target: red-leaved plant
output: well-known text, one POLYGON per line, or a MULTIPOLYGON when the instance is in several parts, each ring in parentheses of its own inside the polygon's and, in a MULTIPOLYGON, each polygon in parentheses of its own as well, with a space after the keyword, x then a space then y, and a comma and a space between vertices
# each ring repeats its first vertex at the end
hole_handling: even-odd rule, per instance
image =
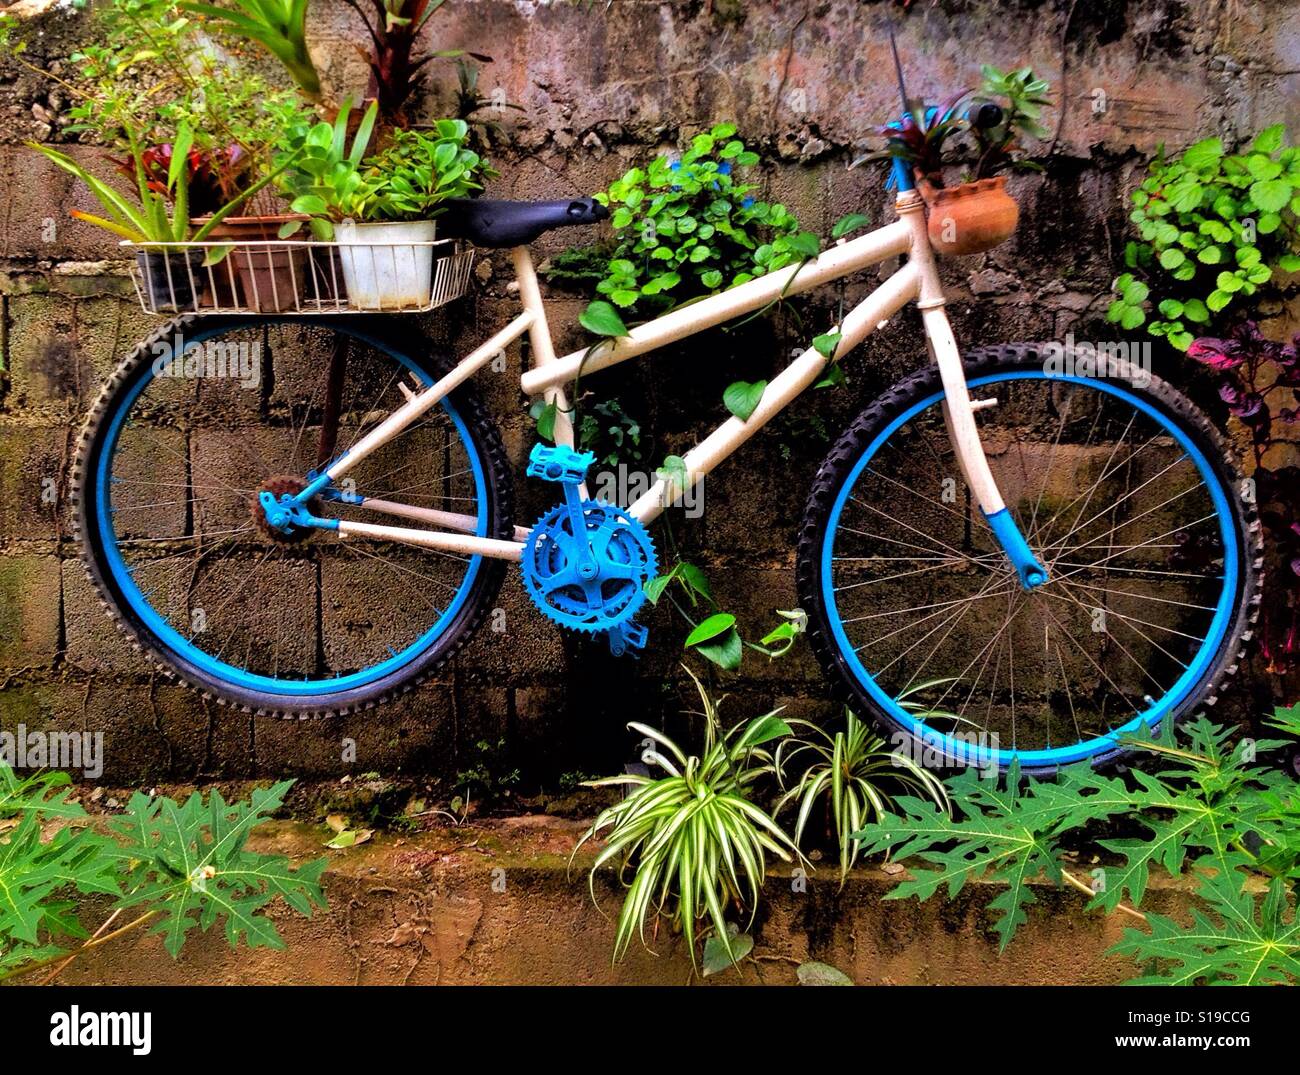
POLYGON ((1219 378, 1219 394, 1232 416, 1238 419, 1249 433, 1254 463, 1254 496, 1269 545, 1260 636, 1261 651, 1270 672, 1281 674, 1296 669, 1300 652, 1298 625, 1300 598, 1300 467, 1288 461, 1297 452, 1273 451, 1280 428, 1298 425, 1300 409, 1300 334, 1288 343, 1267 340, 1253 321, 1246 321, 1224 338, 1199 338, 1190 345, 1187 354, 1216 372, 1219 378))
MULTIPOLYGON (((216 153, 196 148, 189 150, 187 174, 190 211, 192 216, 203 216, 214 212, 237 195, 252 166, 250 155, 240 145, 232 144, 223 152, 216 153)), ((171 165, 173 146, 168 143, 148 147, 141 152, 140 161, 149 189, 170 199, 171 195, 167 181, 171 165)), ((129 157, 120 159, 109 157, 121 174, 134 181, 137 163, 129 157)))

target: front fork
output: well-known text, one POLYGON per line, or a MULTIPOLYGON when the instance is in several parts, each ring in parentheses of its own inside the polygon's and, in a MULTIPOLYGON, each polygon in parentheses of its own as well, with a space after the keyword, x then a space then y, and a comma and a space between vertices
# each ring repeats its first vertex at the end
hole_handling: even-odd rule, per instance
POLYGON ((931 358, 938 367, 945 395, 943 410, 948 432, 964 480, 974 496, 994 536, 1016 572, 1024 589, 1031 590, 1048 581, 1048 572, 1030 548, 1018 524, 1005 503, 990 468, 974 417, 975 410, 994 403, 971 400, 959 349, 944 309, 945 301, 933 251, 929 241, 924 200, 909 182, 901 183, 896 205, 900 218, 907 221, 911 230, 910 255, 918 270, 917 308, 920 312, 931 358))
POLYGON ((1048 572, 1032 551, 1015 518, 1005 504, 989 466, 974 417, 984 401, 971 400, 959 351, 940 298, 929 302, 923 298, 919 303, 931 356, 938 366, 945 395, 943 411, 950 439, 964 479, 975 497, 995 538, 1015 569, 1024 589, 1032 590, 1048 582, 1048 572))

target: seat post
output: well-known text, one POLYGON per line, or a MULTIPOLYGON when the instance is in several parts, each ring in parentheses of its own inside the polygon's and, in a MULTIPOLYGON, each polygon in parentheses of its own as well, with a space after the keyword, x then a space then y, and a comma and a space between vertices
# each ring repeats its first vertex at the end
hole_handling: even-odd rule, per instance
MULTIPOLYGON (((512 248, 511 255, 523 307, 532 318, 528 331, 529 341, 532 354, 532 368, 539 368, 557 360, 534 265, 527 247, 522 245, 512 248)), ((554 442, 572 448, 576 447, 571 411, 563 387, 551 386, 543 390, 543 397, 547 404, 555 404, 554 442)), ((585 483, 580 490, 583 498, 587 497, 585 483)))

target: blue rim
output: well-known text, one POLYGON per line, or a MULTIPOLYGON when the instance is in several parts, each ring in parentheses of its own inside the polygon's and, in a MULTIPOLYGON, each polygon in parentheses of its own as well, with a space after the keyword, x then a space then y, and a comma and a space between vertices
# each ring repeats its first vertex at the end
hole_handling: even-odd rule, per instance
MULTIPOLYGON (((112 524, 108 468, 123 421, 144 387, 154 379, 148 372, 128 392, 111 421, 97 459, 95 504, 97 532, 115 585, 140 620, 165 647, 187 663, 220 680, 238 688, 291 698, 343 692, 372 684, 418 659, 443 635, 467 601, 483 557, 471 556, 464 580, 435 625, 408 646, 381 663, 346 676, 301 680, 283 680, 256 674, 218 660, 187 640, 153 609, 135 583, 120 553, 112 524)), ((462 418, 448 398, 441 403, 456 428, 470 460, 481 510, 475 532, 479 537, 487 534, 487 492, 481 460, 462 418)), ((425 385, 432 383, 422 369, 381 341, 353 330, 349 335, 380 350, 401 363, 425 385)), ((232 326, 223 326, 186 334, 186 342, 200 342, 232 326)))
POLYGON ((973 387, 1013 380, 1053 380, 1079 384, 1107 392, 1134 405, 1172 435, 1195 463, 1212 495, 1224 549, 1225 567, 1222 591, 1206 637, 1192 662, 1171 689, 1151 706, 1108 734, 1065 746, 1036 750, 994 750, 978 747, 926 726, 883 691, 861 662, 846 634, 835 601, 832 573, 834 539, 844 505, 868 462, 901 426, 944 397, 940 390, 898 415, 868 446, 842 485, 829 514, 822 550, 821 571, 823 602, 839 651, 872 701, 913 736, 959 764, 986 767, 995 764, 1004 769, 1014 761, 1027 768, 1049 768, 1081 761, 1115 749, 1118 738, 1145 725, 1154 727, 1192 693, 1207 674, 1230 627, 1238 584, 1238 540, 1231 507, 1211 463, 1185 432, 1145 400, 1115 384, 1101 380, 1049 374, 1044 371, 1026 370, 975 377, 969 383, 973 387))

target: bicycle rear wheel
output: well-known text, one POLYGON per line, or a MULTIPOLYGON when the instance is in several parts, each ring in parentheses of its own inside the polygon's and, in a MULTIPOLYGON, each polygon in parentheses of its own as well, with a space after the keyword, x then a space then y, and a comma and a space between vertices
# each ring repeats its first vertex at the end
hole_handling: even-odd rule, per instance
POLYGON ((815 651, 849 704, 870 715, 902 746, 935 764, 1010 767, 1041 774, 1078 761, 1102 762, 1122 752, 1121 736, 1189 713, 1214 698, 1220 682, 1234 671, 1255 612, 1259 528, 1221 436, 1188 400, 1154 377, 1131 384, 1116 363, 1101 362, 1107 376, 1061 375, 1045 367, 1043 345, 1027 344, 974 351, 966 365, 973 396, 998 402, 976 415, 991 466, 1009 507, 1050 577, 1046 586, 1026 592, 968 494, 947 437, 938 371, 928 367, 901 383, 864 412, 834 447, 818 474, 801 530, 798 582, 815 651))
MULTIPOLYGON (((286 534, 268 527, 258 494, 293 492, 403 402, 406 393, 432 383, 447 364, 373 320, 284 316, 181 318, 167 325, 126 358, 100 394, 82 434, 74 472, 76 514, 86 567, 111 614, 156 665, 223 702, 282 716, 316 716, 367 708, 413 685, 443 663, 477 625, 503 577, 505 562, 365 539, 342 541, 336 531, 312 529, 286 534)), ((502 443, 475 394, 463 387, 346 475, 333 498, 314 502, 317 515, 421 527, 370 507, 364 498, 455 515, 466 531, 495 538, 512 535, 510 483, 502 443)))

